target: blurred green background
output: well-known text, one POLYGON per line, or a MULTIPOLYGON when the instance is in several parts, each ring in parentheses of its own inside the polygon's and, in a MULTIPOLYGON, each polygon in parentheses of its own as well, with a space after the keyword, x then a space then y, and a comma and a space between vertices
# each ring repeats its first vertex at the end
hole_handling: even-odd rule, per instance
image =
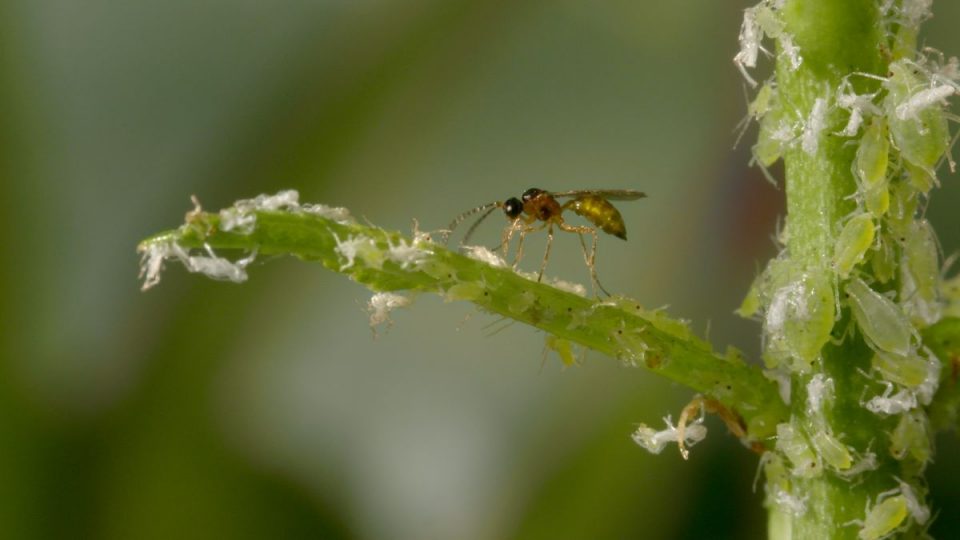
MULTIPOLYGON (((760 326, 731 315, 758 268, 775 251, 770 236, 782 211, 783 194, 746 166, 752 133, 733 151, 734 127, 746 111, 744 85, 732 62, 744 2, 611 2, 467 0, 170 0, 159 2, 8 0, 0 2, 0 176, 3 188, 0 336, 0 534, 5 538, 458 538, 757 538, 763 535, 762 495, 750 490, 757 460, 711 419, 711 434, 684 463, 674 448, 652 457, 628 439, 636 424, 678 414, 692 392, 594 353, 579 367, 563 369, 553 356, 541 367, 544 335, 516 324, 490 336, 493 317, 423 296, 374 341, 362 309, 370 293, 318 266, 281 258, 253 266, 244 286, 208 281, 172 265, 158 289, 140 293, 134 247, 143 236, 179 224, 193 193, 210 209, 261 193, 296 188, 304 201, 342 205, 384 227, 408 230, 414 217, 424 229, 439 228, 467 208, 528 189, 637 188, 651 198, 621 205, 631 241, 602 238, 597 265, 605 286, 692 320, 719 347, 734 343, 756 358, 760 326)), ((944 538, 960 528, 956 436, 944 435, 930 481, 941 513, 931 532, 944 538)), ((947 177, 928 213, 949 253, 959 248, 957 177, 947 177)), ((940 1, 924 39, 949 54, 960 54, 960 4, 940 1)), ((548 273, 587 284, 576 239, 559 237, 548 273)), ((495 245, 500 223, 495 216, 480 235, 495 245)))

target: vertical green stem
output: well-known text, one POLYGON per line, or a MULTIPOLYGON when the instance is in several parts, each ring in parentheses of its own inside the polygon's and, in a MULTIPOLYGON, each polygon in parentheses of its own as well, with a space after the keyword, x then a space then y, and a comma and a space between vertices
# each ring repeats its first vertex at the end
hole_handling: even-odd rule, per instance
MULTIPOLYGON (((844 218, 857 208, 851 197, 857 190, 851 168, 857 148, 847 139, 835 135, 843 126, 846 115, 835 106, 835 93, 846 75, 854 72, 877 73, 883 62, 879 8, 874 0, 788 0, 781 10, 784 31, 791 36, 803 59, 798 67, 784 54, 778 54, 776 70, 779 96, 784 115, 805 128, 800 141, 784 151, 788 216, 785 246, 791 275, 825 275, 837 286, 831 270, 832 258, 844 218), (817 120, 817 106, 825 113, 817 120)), ((887 429, 881 417, 868 413, 858 402, 863 389, 858 370, 869 370, 871 353, 860 338, 847 338, 840 346, 828 343, 809 372, 792 375, 792 425, 810 441, 820 432, 832 433, 859 457, 869 451, 875 434, 887 429), (836 399, 826 413, 813 418, 808 407, 808 383, 819 373, 833 381, 836 399)), ((772 504, 769 531, 771 538, 857 538, 861 527, 850 522, 864 519, 865 509, 888 484, 897 467, 883 461, 887 452, 872 448, 881 459, 877 469, 851 481, 829 467, 807 477, 793 473, 793 496, 804 503, 805 511, 791 512, 772 504)), ((848 325, 850 314, 845 309, 834 326, 833 337, 838 339, 848 325)))

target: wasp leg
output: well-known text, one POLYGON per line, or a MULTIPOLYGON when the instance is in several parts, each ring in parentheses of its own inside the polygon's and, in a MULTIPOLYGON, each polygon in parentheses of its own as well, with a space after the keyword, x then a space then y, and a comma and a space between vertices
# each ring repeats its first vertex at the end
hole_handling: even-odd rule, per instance
MULTIPOLYGON (((523 252, 523 246, 526 234, 541 230, 547 225, 545 224, 536 227, 526 226, 528 227, 519 228, 519 237, 513 265, 513 270, 516 271, 522 258, 523 252)), ((528 225, 534 220, 525 221, 528 225)))
POLYGON ((596 229, 586 226, 572 226, 565 223, 559 223, 558 226, 564 231, 577 233, 580 240, 585 262, 589 269, 595 296, 598 289, 609 297, 612 296, 600 283, 596 272, 595 261, 599 235, 596 229), (583 237, 584 232, 592 234, 592 245, 588 253, 583 237))
POLYGON ((539 282, 541 281, 546 268, 552 245, 554 233, 552 223, 548 227, 546 247, 543 259, 541 265, 537 280, 539 282))

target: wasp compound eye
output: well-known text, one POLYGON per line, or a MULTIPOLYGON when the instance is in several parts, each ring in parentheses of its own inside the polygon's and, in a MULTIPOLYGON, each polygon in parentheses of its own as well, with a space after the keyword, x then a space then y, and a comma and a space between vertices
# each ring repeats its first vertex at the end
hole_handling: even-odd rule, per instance
POLYGON ((522 213, 523 209, 523 203, 516 198, 510 198, 504 202, 503 207, 505 213, 509 218, 514 219, 518 217, 522 213))
POLYGON ((543 190, 536 188, 531 188, 527 190, 522 194, 522 200, 525 202, 530 200, 542 194, 543 190))

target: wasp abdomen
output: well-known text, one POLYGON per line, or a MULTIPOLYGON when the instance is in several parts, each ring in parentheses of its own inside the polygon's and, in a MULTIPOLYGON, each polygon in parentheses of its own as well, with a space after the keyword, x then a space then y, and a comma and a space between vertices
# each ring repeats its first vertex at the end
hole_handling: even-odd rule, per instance
POLYGON ((605 232, 626 240, 625 224, 619 211, 608 201, 603 197, 592 195, 583 195, 566 203, 563 207, 569 209, 588 220, 605 232))

